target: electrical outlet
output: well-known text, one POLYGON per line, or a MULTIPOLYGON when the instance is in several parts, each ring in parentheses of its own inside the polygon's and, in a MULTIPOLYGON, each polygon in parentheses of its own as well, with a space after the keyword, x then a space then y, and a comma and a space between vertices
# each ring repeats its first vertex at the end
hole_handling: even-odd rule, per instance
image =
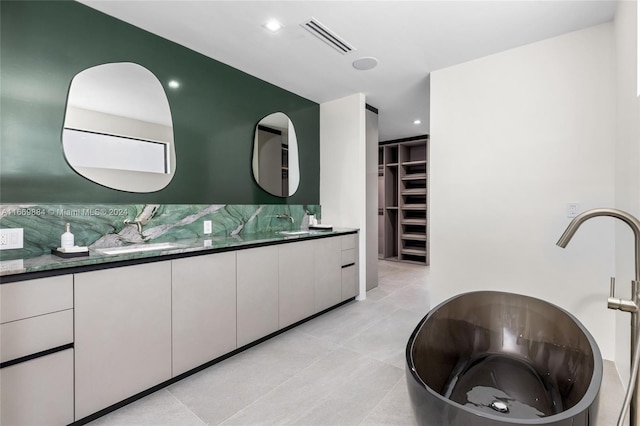
POLYGON ((204 241, 204 247, 212 247, 212 240, 209 239, 204 241))
POLYGON ((210 220, 205 220, 204 223, 204 234, 211 234, 212 232, 212 221, 210 220))
POLYGON ((567 217, 570 218, 574 218, 578 215, 579 205, 576 203, 571 203, 567 204, 567 217))
POLYGON ((23 228, 9 228, 7 229, 0 229, 0 250, 13 249, 19 249, 23 248, 23 228))

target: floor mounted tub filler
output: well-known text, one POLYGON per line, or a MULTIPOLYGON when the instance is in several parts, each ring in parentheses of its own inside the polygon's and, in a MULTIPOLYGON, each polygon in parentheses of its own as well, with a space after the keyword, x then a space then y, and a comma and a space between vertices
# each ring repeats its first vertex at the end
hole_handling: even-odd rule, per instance
POLYGON ((480 291, 458 295, 435 307, 423 318, 410 337, 406 350, 408 388, 415 417, 420 425, 435 426, 481 426, 524 425, 595 426, 598 397, 602 379, 602 358, 594 339, 582 324, 568 312, 550 303, 523 295, 491 291, 480 291))

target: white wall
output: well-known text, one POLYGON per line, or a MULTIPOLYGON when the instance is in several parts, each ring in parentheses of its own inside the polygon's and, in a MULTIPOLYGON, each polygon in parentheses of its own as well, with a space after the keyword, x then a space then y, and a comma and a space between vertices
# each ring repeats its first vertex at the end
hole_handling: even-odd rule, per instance
POLYGON ((614 205, 615 113, 615 90, 613 25, 609 23, 510 50, 431 73, 430 209, 431 217, 431 263, 429 277, 433 305, 458 293, 488 289, 516 292, 544 299, 563 307, 578 317, 595 337, 605 359, 613 359, 615 351, 614 327, 615 313, 606 309, 609 277, 614 273, 614 222, 608 218, 594 219, 583 225, 565 250, 554 245, 570 220, 566 213, 566 203, 579 202, 581 210, 614 205))
MULTIPOLYGON (((615 29, 615 41, 617 64, 617 126, 615 172, 615 206, 640 218, 640 103, 636 95, 637 91, 637 2, 619 1, 614 23, 615 29)), ((619 224, 616 228, 616 263, 617 293, 619 297, 629 298, 631 295, 629 282, 634 276, 633 236, 627 225, 619 224)), ((616 315, 616 340, 615 361, 624 383, 628 381, 630 360, 630 315, 619 311, 616 315)))
POLYGON ((359 274, 360 290, 359 299, 366 298, 366 260, 367 234, 365 230, 366 224, 366 140, 365 113, 365 96, 359 93, 336 100, 320 104, 320 203, 322 207, 322 223, 340 227, 359 228, 359 274))

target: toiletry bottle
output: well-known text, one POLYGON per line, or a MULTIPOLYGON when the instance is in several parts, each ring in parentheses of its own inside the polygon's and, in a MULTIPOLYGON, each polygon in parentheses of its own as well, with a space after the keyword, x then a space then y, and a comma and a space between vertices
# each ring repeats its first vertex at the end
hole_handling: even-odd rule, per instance
POLYGON ((75 245, 74 240, 74 236, 70 231, 70 224, 66 222, 65 231, 61 236, 61 248, 69 248, 74 246, 75 245))

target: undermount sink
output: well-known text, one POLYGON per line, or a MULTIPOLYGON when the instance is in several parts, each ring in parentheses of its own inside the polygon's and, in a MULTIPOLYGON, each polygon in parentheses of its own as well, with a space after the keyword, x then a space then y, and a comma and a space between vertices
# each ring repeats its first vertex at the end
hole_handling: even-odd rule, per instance
POLYGON ((175 249, 183 247, 182 245, 174 243, 155 243, 151 244, 142 244, 126 246, 108 248, 104 248, 96 249, 96 251, 109 255, 124 254, 140 252, 151 251, 164 250, 175 249))
POLYGON ((305 230, 299 230, 295 231, 279 231, 278 233, 282 235, 291 236, 302 235, 309 234, 313 233, 313 231, 305 230))

